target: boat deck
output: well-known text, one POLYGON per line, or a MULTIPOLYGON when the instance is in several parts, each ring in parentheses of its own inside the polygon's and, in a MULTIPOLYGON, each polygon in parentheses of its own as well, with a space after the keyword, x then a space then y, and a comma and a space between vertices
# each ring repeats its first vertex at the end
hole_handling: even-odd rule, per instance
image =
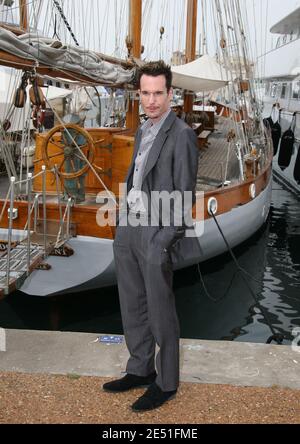
POLYGON ((239 166, 237 157, 234 149, 234 145, 230 146, 227 140, 227 136, 233 125, 231 120, 223 117, 219 117, 218 122, 215 126, 215 130, 209 135, 207 147, 200 149, 199 166, 197 180, 197 191, 210 191, 217 188, 220 188, 226 180, 234 183, 238 181, 239 175, 239 166))

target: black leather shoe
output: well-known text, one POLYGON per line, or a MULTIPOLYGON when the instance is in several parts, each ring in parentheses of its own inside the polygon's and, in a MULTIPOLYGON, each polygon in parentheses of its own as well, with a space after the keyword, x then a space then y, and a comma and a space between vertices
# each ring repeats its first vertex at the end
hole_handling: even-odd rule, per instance
POLYGON ((148 410, 152 410, 159 407, 165 403, 165 402, 174 398, 176 394, 177 390, 164 392, 160 388, 156 383, 152 383, 149 387, 145 393, 132 405, 132 409, 137 412, 147 411, 148 410))
POLYGON ((157 376, 156 372, 153 373, 145 377, 135 375, 131 374, 126 374, 123 378, 103 384, 103 390, 111 392, 124 392, 134 388, 143 387, 147 387, 154 382, 157 376))

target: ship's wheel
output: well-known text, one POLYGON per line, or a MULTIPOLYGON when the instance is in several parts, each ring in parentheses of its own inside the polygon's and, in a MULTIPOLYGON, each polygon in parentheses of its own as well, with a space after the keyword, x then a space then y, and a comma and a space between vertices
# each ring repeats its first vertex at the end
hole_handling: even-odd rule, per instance
POLYGON ((45 136, 42 147, 42 156, 46 166, 50 170, 56 167, 58 174, 65 180, 77 178, 85 174, 93 163, 95 156, 95 146, 92 138, 88 132, 83 128, 74 124, 68 124, 64 125, 58 125, 51 129, 45 136))

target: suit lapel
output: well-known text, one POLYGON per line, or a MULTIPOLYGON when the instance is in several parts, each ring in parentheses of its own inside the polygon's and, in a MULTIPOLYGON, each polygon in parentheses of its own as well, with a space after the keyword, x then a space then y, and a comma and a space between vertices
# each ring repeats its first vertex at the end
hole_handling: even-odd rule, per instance
POLYGON ((176 115, 172 110, 167 117, 159 132, 156 137, 152 147, 151 147, 143 175, 143 182, 151 170, 155 165, 165 141, 168 137, 168 133, 176 119, 176 115))

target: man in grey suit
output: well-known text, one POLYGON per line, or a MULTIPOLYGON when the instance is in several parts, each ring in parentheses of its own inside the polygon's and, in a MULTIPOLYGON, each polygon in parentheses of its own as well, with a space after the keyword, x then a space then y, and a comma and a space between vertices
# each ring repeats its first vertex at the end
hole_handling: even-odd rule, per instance
POLYGON ((134 411, 150 410, 158 407, 175 396, 179 385, 179 327, 173 290, 173 267, 176 260, 184 259, 195 247, 196 239, 184 237, 187 227, 186 214, 191 213, 192 206, 195 201, 195 192, 198 163, 198 153, 197 140, 193 130, 177 117, 170 107, 172 96, 172 75, 170 67, 160 61, 147 63, 140 69, 138 79, 141 104, 148 120, 140 126, 136 134, 134 156, 126 178, 127 193, 126 211, 120 216, 114 243, 114 253, 124 334, 130 355, 126 370, 127 374, 121 379, 104 384, 103 389, 112 392, 121 392, 138 387, 148 387, 145 393, 131 406, 134 411), (164 204, 158 198, 162 192, 175 198, 170 199, 164 212, 164 204), (187 203, 182 201, 188 191, 191 196, 187 203), (155 348, 157 344, 159 350, 155 359, 155 348))

